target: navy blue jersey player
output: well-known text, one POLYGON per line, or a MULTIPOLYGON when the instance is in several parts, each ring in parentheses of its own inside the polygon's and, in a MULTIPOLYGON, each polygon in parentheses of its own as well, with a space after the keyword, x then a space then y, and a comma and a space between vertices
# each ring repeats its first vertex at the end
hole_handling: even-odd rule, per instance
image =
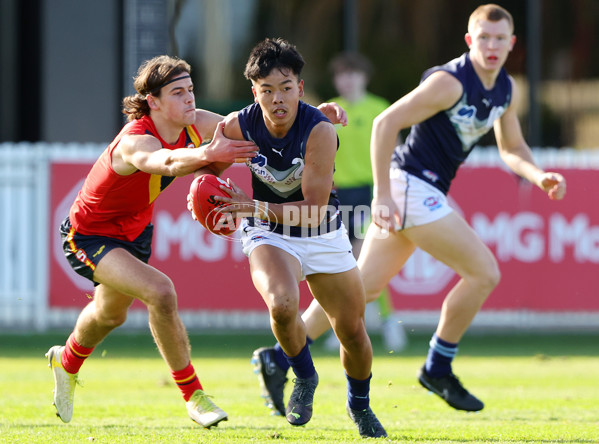
MULTIPOLYGON (((535 164, 529 147, 523 138, 515 107, 518 93, 513 79, 502 68, 515 42, 512 17, 508 11, 494 4, 487 4, 477 8, 470 16, 465 40, 469 48, 469 52, 446 64, 426 70, 419 86, 390 106, 374 120, 371 147, 374 182, 372 209, 373 224, 369 227, 358 261, 365 287, 367 302, 373 301, 418 247, 452 268, 462 278, 447 295, 442 306, 439 324, 431 340, 427 359, 419 374, 419 383, 440 396, 451 406, 460 410, 475 411, 483 409, 483 403, 465 389, 451 371, 458 344, 477 312, 500 279, 498 264, 490 251, 467 223, 449 207, 446 196, 457 170, 481 137, 493 128, 501 157, 511 170, 539 187, 552 199, 562 199, 566 190, 565 180, 560 174, 544 171, 535 164), (396 148, 397 133, 404 128, 411 128, 405 143, 396 148)), ((327 319, 315 301, 304 318, 310 338, 316 338, 326 327, 327 319)))
MULTIPOLYGON (((318 377, 309 350, 305 325, 299 313, 299 282, 305 278, 314 297, 326 312, 341 343, 341 360, 347 376, 347 412, 363 437, 387 437, 384 429, 370 408, 369 402, 372 356, 372 347, 364 325, 365 297, 359 273, 347 233, 336 211, 336 200, 331 195, 337 140, 335 127, 319 110, 302 102, 304 86, 300 76, 304 61, 294 46, 281 39, 265 39, 252 50, 244 74, 252 83, 252 89, 256 103, 226 118, 224 132, 227 138, 254 141, 259 148, 258 156, 248 164, 252 174, 253 200, 236 186, 223 201, 231 203, 226 210, 236 213, 251 213, 241 227, 243 250, 249 259, 252 281, 268 307, 272 330, 281 347, 282 357, 295 373, 295 384, 286 408, 282 406, 284 375, 277 399, 270 399, 292 425, 304 425, 312 417, 314 392, 318 384, 318 377)), ((271 368, 263 368, 260 373, 270 373, 271 368)), ((265 365, 277 365, 274 361, 264 361, 265 365)))
POLYGON ((483 403, 464 389, 452 370, 452 361, 457 352, 458 344, 477 312, 500 279, 498 264, 491 252, 466 222, 448 206, 446 196, 458 168, 482 136, 493 128, 501 158, 512 171, 539 187, 552 199, 562 199, 566 190, 565 180, 559 173, 542 171, 535 163, 531 151, 523 137, 515 106, 518 95, 516 85, 503 66, 516 41, 511 13, 498 5, 488 4, 479 7, 470 15, 465 39, 469 52, 447 64, 426 71, 419 86, 393 104, 374 120, 371 143, 375 189, 373 203, 373 224, 366 238, 363 254, 359 259, 368 299, 375 298, 380 289, 398 272, 417 246, 452 268, 461 278, 445 297, 438 326, 431 339, 427 359, 419 374, 420 384, 442 397, 452 408, 477 411, 483 408, 483 403), (410 127, 411 131, 405 144, 395 149, 395 139, 399 130, 410 127), (386 230, 390 236, 378 237, 386 230))
POLYGON ((258 155, 248 165, 252 173, 252 190, 254 200, 275 203, 295 202, 287 208, 288 214, 279 221, 276 217, 272 220, 251 217, 246 220, 249 227, 267 227, 271 231, 281 234, 288 234, 295 237, 315 236, 321 233, 333 232, 341 227, 341 218, 337 216, 339 203, 330 189, 326 212, 322 221, 318 216, 319 225, 311 228, 304 224, 293 224, 294 220, 299 221, 302 205, 296 204, 305 200, 302 190, 302 179, 306 161, 306 146, 312 131, 321 122, 331 123, 318 109, 299 100, 294 122, 283 137, 273 136, 266 127, 261 105, 255 103, 238 112, 237 119, 241 132, 246 140, 254 142, 259 148, 258 155), (290 219, 285 224, 285 218, 290 219))
POLYGON ((450 185, 458 169, 477 143, 493 126, 495 120, 502 116, 509 107, 512 100, 512 82, 504 67, 500 69, 492 87, 487 89, 477 74, 468 52, 441 66, 437 66, 426 70, 422 76, 421 85, 435 73, 446 73, 451 75, 450 81, 458 80, 462 90, 462 94, 453 106, 438 112, 424 121, 414 124, 404 143, 395 150, 392 157, 392 166, 420 179, 438 189, 444 194, 448 193, 450 185))

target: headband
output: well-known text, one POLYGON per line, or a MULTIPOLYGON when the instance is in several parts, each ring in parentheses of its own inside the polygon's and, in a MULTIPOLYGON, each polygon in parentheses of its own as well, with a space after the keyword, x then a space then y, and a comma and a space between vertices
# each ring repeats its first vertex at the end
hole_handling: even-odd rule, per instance
POLYGON ((154 88, 151 91, 150 89, 150 94, 153 94, 157 92, 165 86, 169 84, 182 79, 188 78, 192 77, 189 74, 178 77, 172 78, 171 80, 167 81, 159 86, 154 88))

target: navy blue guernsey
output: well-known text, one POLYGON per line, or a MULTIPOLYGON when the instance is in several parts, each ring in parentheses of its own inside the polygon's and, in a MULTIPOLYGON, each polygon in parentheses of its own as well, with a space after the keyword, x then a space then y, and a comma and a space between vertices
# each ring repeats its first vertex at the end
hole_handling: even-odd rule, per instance
MULTIPOLYGON (((273 137, 266 128, 261 108, 257 103, 248 106, 238 112, 238 121, 243 135, 246 140, 254 142, 259 147, 258 155, 248 163, 252 176, 253 199, 274 203, 280 203, 300 201, 304 199, 301 188, 302 175, 305 164, 305 156, 306 144, 313 128, 322 121, 330 122, 317 108, 300 101, 298 107, 296 119, 287 134, 281 138, 273 137)), ((342 222, 337 216, 339 202, 332 192, 329 202, 329 208, 324 222, 320 227, 311 229, 300 227, 265 222, 255 218, 248 218, 249 226, 258 226, 283 234, 302 237, 313 236, 338 229, 342 222)))
POLYGON ((507 72, 502 68, 492 89, 486 90, 473 68, 469 55, 466 53, 444 65, 432 67, 423 73, 421 82, 433 73, 439 71, 448 72, 459 80, 463 87, 462 95, 455 105, 449 109, 440 112, 426 120, 413 126, 404 144, 397 147, 393 155, 393 164, 413 175, 417 176, 447 194, 459 167, 465 160, 476 144, 493 126, 493 122, 503 114, 511 102, 512 86, 507 72))

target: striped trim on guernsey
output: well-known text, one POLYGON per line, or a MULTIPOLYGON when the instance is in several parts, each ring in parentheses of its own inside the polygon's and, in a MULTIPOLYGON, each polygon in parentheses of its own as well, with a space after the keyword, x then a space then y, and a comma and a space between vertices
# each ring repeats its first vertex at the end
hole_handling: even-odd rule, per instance
MULTIPOLYGON (((165 189, 166 189, 175 178, 160 175, 152 174, 149 181, 149 203, 152 203, 160 194, 165 189)), ((201 137, 194 126, 190 125, 185 128, 186 138, 186 146, 192 149, 199 147, 202 141, 201 137), (193 147, 189 146, 193 143, 193 147)))
POLYGON ((202 139, 198 132, 196 130, 195 126, 191 125, 186 127, 187 133, 191 141, 195 146, 195 147, 199 147, 202 141, 202 139))
POLYGON ((70 250, 77 258, 80 261, 90 268, 91 270, 95 271, 95 264, 89 260, 86 253, 82 249, 78 249, 73 239, 75 232, 75 228, 71 226, 71 228, 66 239, 69 245, 70 250))
POLYGON ((153 174, 150 176, 149 185, 149 203, 151 203, 158 197, 162 190, 161 184, 162 180, 162 176, 160 175, 153 174))

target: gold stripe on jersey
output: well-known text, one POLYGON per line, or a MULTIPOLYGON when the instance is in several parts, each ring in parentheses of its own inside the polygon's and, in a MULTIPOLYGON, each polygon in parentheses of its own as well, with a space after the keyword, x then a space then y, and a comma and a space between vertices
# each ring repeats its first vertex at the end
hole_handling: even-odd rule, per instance
POLYGON ((158 197, 162 190, 162 178, 163 176, 155 174, 151 174, 149 182, 149 203, 151 203, 158 197))
POLYGON ((194 145, 195 147, 199 147, 201 143, 201 139, 200 135, 196 132, 194 127, 190 125, 186 127, 187 133, 191 141, 194 145))
MULTIPOLYGON (((149 203, 152 203, 160 194, 175 178, 173 177, 157 175, 152 174, 149 181, 149 203)), ((199 134, 192 125, 185 127, 185 131, 189 140, 194 146, 188 148, 194 148, 200 146, 202 140, 199 134)))

